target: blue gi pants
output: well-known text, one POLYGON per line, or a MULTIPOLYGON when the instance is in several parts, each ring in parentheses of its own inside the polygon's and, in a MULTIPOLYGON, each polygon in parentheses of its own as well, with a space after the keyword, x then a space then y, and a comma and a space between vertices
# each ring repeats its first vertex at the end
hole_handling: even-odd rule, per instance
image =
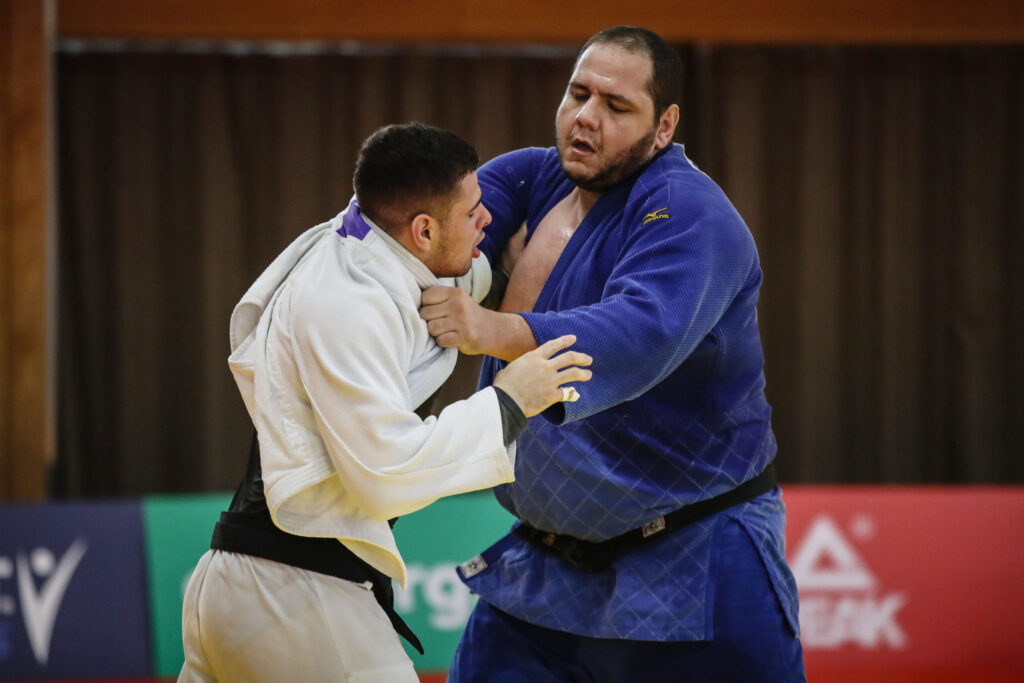
POLYGON ((747 533, 736 523, 729 523, 723 532, 720 560, 715 578, 714 640, 686 642, 658 642, 619 640, 585 637, 532 625, 515 618, 479 600, 458 646, 448 679, 449 683, 556 683, 583 682, 604 683, 637 681, 675 683, 777 683, 806 682, 801 646, 785 619, 763 564, 747 533))

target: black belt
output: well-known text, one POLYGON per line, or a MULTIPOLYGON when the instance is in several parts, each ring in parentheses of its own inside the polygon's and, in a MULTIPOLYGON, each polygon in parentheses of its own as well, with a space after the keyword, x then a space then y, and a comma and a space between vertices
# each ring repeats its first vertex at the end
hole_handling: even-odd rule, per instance
POLYGON ((546 532, 522 523, 513 528, 515 533, 556 553, 572 565, 588 571, 599 571, 607 568, 613 560, 666 531, 674 530, 756 497, 773 489, 778 484, 774 463, 770 463, 760 474, 737 487, 721 495, 691 504, 660 517, 640 527, 601 542, 592 542, 565 535, 546 532))
POLYGON ((407 639, 422 655, 424 650, 417 636, 394 610, 394 595, 390 578, 361 559, 336 539, 304 537, 287 533, 276 527, 267 514, 247 512, 222 512, 220 520, 215 527, 211 541, 211 548, 263 558, 358 583, 371 582, 373 595, 387 615, 397 633, 407 639))

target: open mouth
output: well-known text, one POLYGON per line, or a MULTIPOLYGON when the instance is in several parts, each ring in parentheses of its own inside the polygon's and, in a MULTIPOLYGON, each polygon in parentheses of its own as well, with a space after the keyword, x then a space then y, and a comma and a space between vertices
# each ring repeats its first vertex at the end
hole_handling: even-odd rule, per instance
POLYGON ((578 139, 571 142, 571 148, 581 154, 592 154, 596 151, 594 146, 585 140, 578 139))

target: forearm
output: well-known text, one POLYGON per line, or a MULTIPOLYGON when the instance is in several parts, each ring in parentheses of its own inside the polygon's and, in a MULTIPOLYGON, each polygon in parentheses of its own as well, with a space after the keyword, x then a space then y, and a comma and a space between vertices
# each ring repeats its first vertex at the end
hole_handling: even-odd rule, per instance
MULTIPOLYGON (((335 410, 330 428, 325 420, 320 431, 332 465, 353 501, 369 516, 382 520, 408 514, 422 508, 438 498, 488 488, 514 479, 513 462, 509 452, 501 404, 496 391, 484 390, 448 405, 437 416, 422 421, 412 412, 397 408, 383 396, 354 401, 348 411, 335 410), (357 425, 348 426, 348 419, 359 420, 357 425)), ((315 411, 327 415, 318 404, 315 411)))
POLYGON ((427 323, 427 329, 441 347, 456 347, 463 353, 469 355, 487 354, 509 362, 538 347, 531 326, 518 314, 488 310, 472 300, 467 293, 457 288, 445 287, 432 287, 424 290, 421 301, 420 315, 427 323))
POLYGON ((483 323, 478 326, 471 344, 460 350, 469 354, 485 354, 507 361, 511 361, 534 349, 538 346, 532 330, 524 318, 518 314, 483 310, 483 323))

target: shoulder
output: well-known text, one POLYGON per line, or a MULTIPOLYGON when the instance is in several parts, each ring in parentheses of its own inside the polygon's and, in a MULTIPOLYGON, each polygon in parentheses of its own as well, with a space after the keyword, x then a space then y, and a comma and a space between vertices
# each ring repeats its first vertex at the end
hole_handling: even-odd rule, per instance
POLYGON ((658 155, 638 177, 630 193, 630 200, 634 201, 653 196, 670 197, 678 201, 696 201, 729 202, 724 193, 718 185, 693 162, 686 155, 682 146, 676 143, 658 155))
POLYGON ((405 282, 401 266, 388 257, 386 250, 374 249, 375 236, 371 233, 362 241, 331 234, 296 277, 291 303, 293 321, 297 329, 337 331, 357 327, 372 320, 397 316, 395 303, 400 292, 395 289, 405 282))
POLYGON ((630 192, 626 207, 627 219, 641 228, 661 221, 683 229, 706 225, 714 226, 717 233, 749 234, 747 227, 732 203, 718 184, 702 171, 687 157, 681 145, 673 144, 670 148, 656 158, 640 175, 630 192))
POLYGON ((530 147, 516 150, 500 155, 490 160, 481 166, 479 170, 479 176, 482 184, 488 181, 512 183, 514 187, 526 181, 531 182, 546 172, 550 172, 551 166, 558 167, 557 151, 553 148, 530 147))
POLYGON ((557 153, 555 148, 528 147, 507 152, 497 156, 484 163, 481 167, 481 171, 510 173, 522 169, 535 169, 549 162, 553 159, 557 162, 557 153))

